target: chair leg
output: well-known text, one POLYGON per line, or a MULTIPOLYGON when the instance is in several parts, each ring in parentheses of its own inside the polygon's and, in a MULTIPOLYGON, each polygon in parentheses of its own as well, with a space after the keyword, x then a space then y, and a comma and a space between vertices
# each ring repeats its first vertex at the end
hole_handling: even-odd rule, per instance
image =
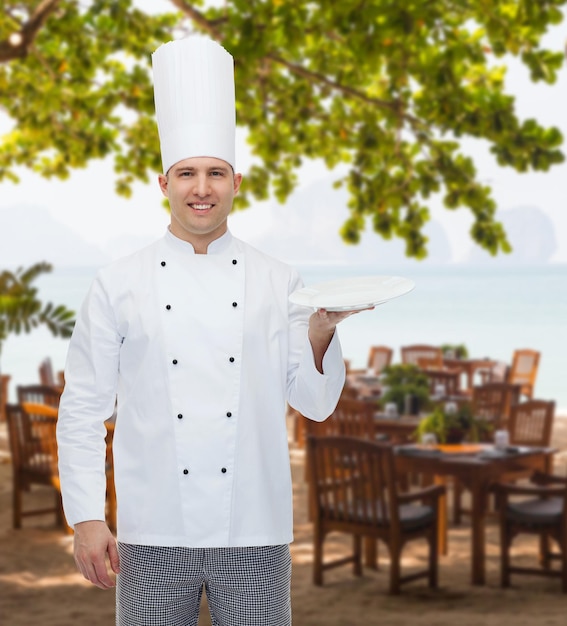
POLYGON ((428 575, 428 583, 430 588, 437 588, 438 584, 438 530, 436 525, 432 527, 428 537, 429 549, 429 553, 428 558, 429 562, 428 575))
POLYGON ((366 567, 376 570, 380 569, 379 568, 378 557, 378 540, 372 537, 366 537, 364 541, 365 549, 365 563, 366 567))
POLYGON ((314 551, 313 574, 313 585, 322 586, 323 582, 323 548, 324 536, 315 528, 314 535, 314 551))
POLYGON ((15 481, 13 483, 13 496, 12 500, 13 504, 13 529, 20 529, 22 526, 22 494, 20 485, 15 481))
POLYGON ((401 546, 397 544, 390 544, 390 557, 391 561, 390 570, 390 594, 397 595, 400 593, 401 559, 401 546))
POLYGON ((359 535, 353 535, 353 558, 354 556, 353 565, 353 571, 354 575, 359 577, 362 576, 362 537, 359 535))
POLYGON ((509 536, 507 523, 502 520, 500 526, 501 530, 500 534, 501 568, 501 587, 506 588, 510 586, 510 552, 512 540, 509 536))
POLYGON ((455 525, 461 525, 462 511, 461 505, 462 495, 463 491, 461 483, 457 477, 455 477, 453 483, 453 521, 455 525))

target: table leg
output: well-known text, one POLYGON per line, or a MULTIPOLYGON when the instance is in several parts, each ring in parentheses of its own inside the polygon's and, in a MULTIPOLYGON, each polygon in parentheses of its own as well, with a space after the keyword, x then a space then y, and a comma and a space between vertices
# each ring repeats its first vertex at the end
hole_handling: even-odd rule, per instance
POLYGON ((471 580, 472 584, 479 585, 485 584, 485 527, 486 505, 486 491, 487 485, 480 481, 474 481, 470 484, 472 503, 471 526, 471 549, 472 561, 471 580))
MULTIPOLYGON (((448 511, 447 513, 448 502, 446 494, 440 496, 439 503, 438 538, 438 554, 447 555, 448 551, 448 511)), ((434 480, 435 484, 446 485, 446 476, 435 475, 434 480)))

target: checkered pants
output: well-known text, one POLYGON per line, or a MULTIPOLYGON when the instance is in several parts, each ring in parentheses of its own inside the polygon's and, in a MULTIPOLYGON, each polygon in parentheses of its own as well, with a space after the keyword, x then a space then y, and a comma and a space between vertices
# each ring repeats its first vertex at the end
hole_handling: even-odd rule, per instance
POLYGON ((291 559, 289 545, 234 548, 219 548, 197 549, 192 548, 143 546, 119 543, 121 572, 117 578, 116 609, 116 626, 197 626, 203 585, 205 589, 213 626, 291 626, 290 582, 291 578, 291 559))

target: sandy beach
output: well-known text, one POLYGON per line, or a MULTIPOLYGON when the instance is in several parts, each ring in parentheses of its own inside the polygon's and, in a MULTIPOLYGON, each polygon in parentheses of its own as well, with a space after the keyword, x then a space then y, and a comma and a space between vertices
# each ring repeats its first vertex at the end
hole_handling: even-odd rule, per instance
MULTIPOLYGON (((474 587, 469 583, 470 566, 469 528, 466 520, 460 527, 450 527, 448 555, 440 557, 439 589, 430 591, 422 580, 404 586, 400 597, 387 596, 388 558, 385 548, 380 548, 380 567, 378 571, 366 569, 362 578, 355 578, 348 565, 326 573, 323 588, 312 585, 312 535, 306 512, 307 492, 303 477, 304 452, 291 443, 291 460, 294 479, 295 521, 295 540, 292 546, 293 568, 292 589, 293 619, 295 626, 353 626, 359 624, 453 626, 539 625, 544 626, 564 626, 567 597, 560 593, 558 580, 523 576, 513 579, 513 587, 503 591, 499 586, 498 538, 494 522, 489 520, 487 530, 487 585, 474 587)), ((83 580, 76 571, 72 557, 72 537, 53 527, 53 517, 27 518, 21 530, 12 530, 11 487, 11 468, 7 445, 5 423, 0 426, 0 624, 7 626, 27 626, 38 623, 44 626, 100 626, 114 624, 114 592, 99 590, 83 580)), ((561 451, 567 451, 567 416, 556 417, 552 444, 561 451)), ((423 560, 426 553, 424 544, 416 542, 405 547, 403 564, 410 565, 423 560)), ((537 550, 536 539, 528 538, 515 541, 515 553, 527 559, 535 557, 537 550)), ((328 540, 326 554, 343 551, 349 545, 347 539, 334 535, 328 540)), ((556 473, 566 475, 567 458, 560 453, 556 460, 556 473)), ((51 499, 51 493, 35 488, 28 497, 51 499)), ((204 605, 199 626, 210 626, 208 613, 204 605)))

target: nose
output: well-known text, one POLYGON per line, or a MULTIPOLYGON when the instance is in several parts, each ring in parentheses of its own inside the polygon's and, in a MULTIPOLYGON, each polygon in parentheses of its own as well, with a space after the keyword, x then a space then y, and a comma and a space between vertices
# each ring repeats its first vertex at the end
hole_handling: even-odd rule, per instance
POLYGON ((210 192, 210 188, 208 176, 204 175, 198 175, 194 177, 194 193, 196 196, 203 197, 207 196, 210 192))

